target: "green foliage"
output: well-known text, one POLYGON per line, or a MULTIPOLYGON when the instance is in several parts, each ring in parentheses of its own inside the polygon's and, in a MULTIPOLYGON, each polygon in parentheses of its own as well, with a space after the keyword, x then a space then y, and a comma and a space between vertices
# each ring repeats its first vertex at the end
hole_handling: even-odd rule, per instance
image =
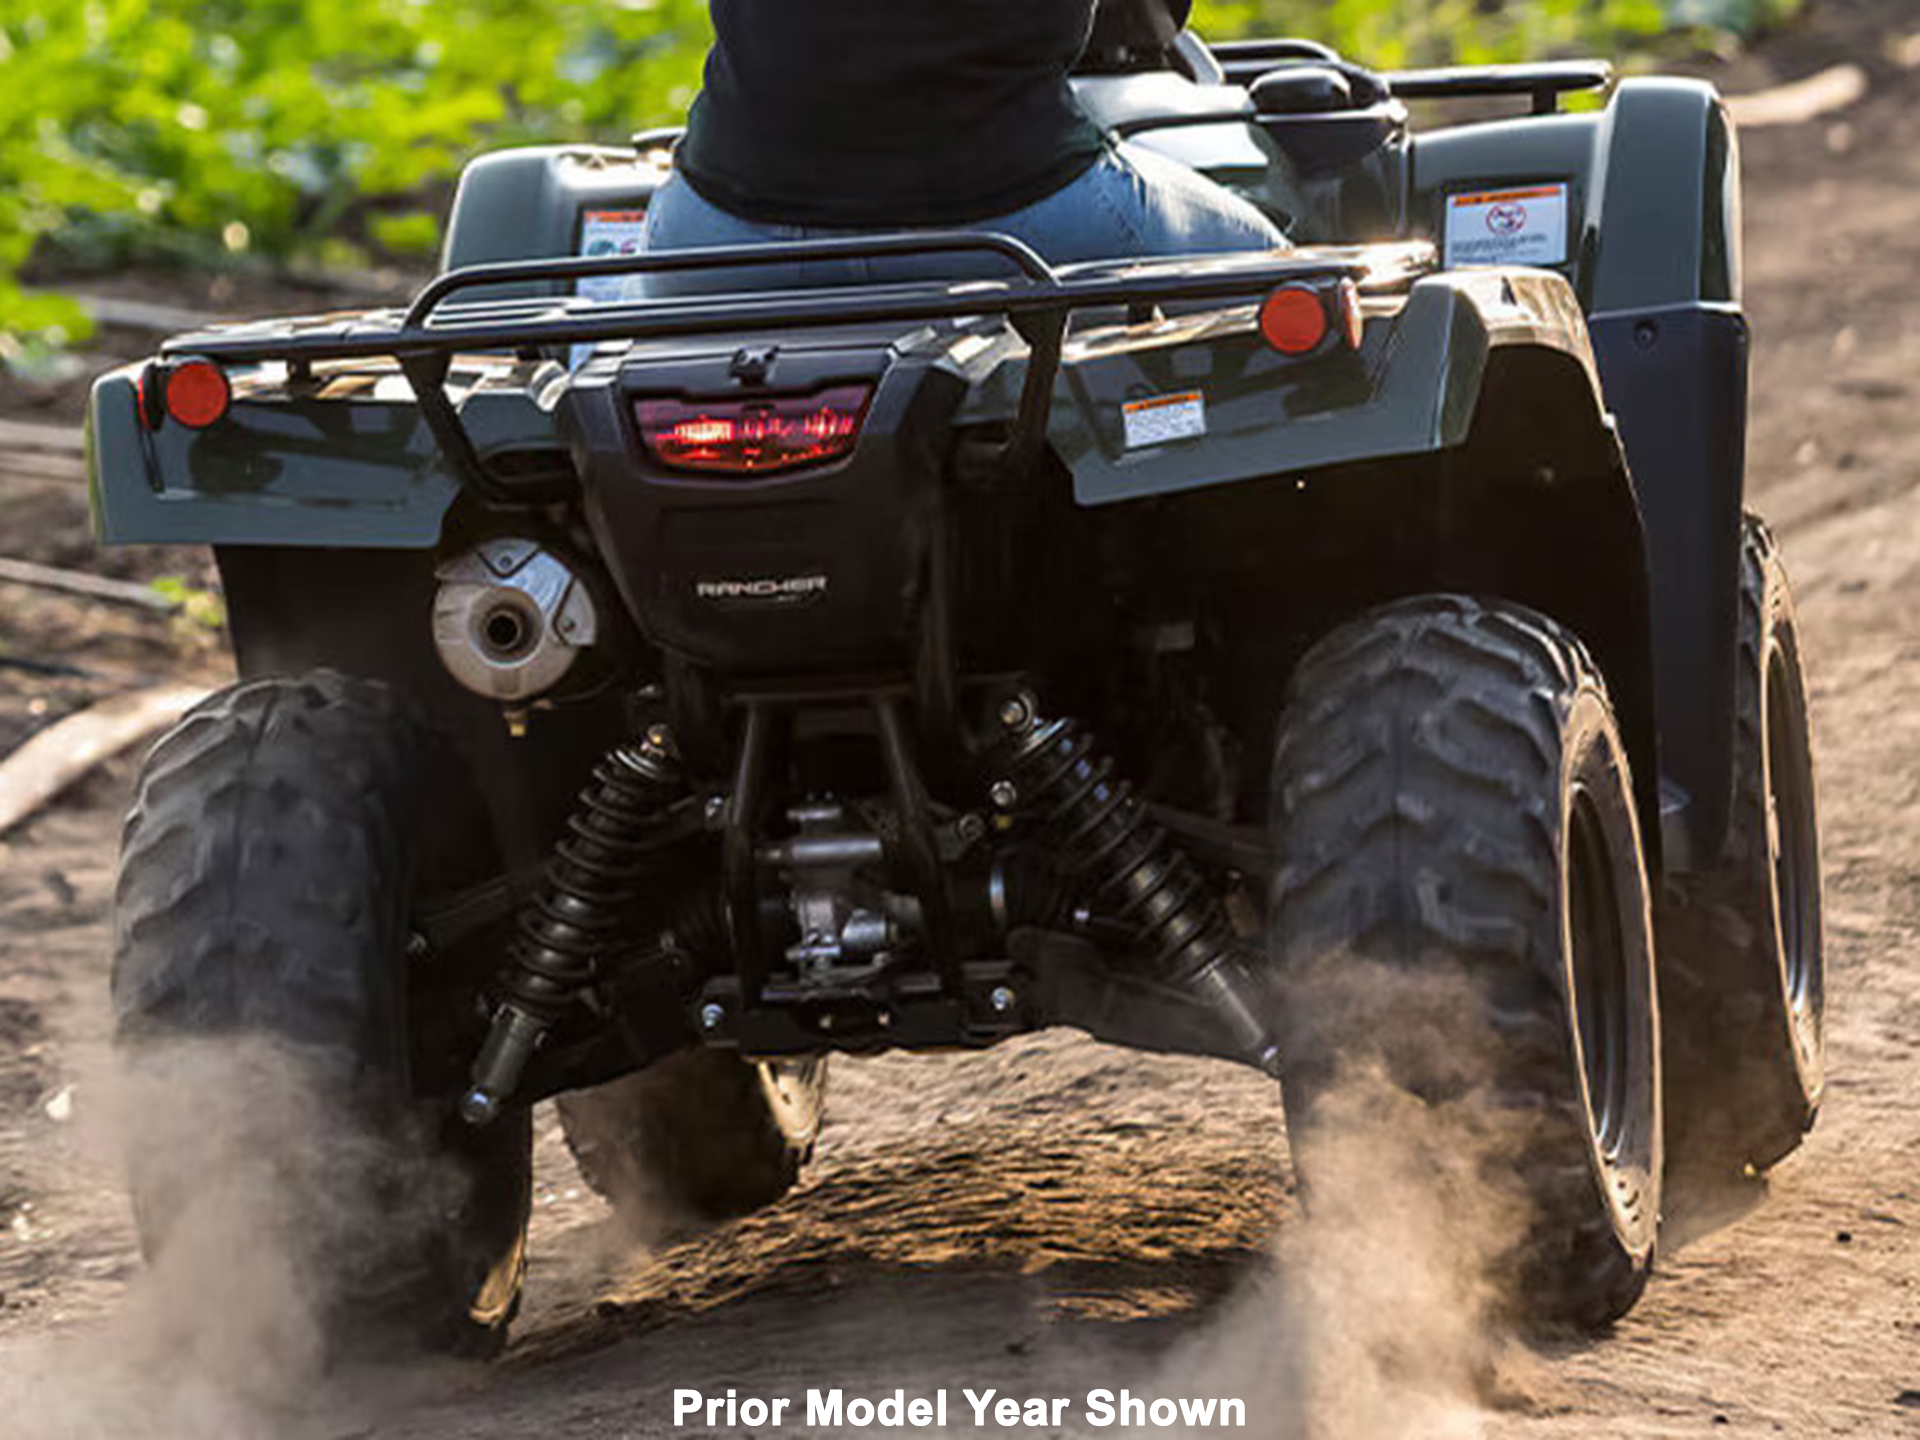
MULTIPOLYGON (((338 267, 364 263, 371 253, 420 257, 435 247, 440 190, 469 155, 488 147, 534 140, 617 139, 636 128, 679 120, 694 94, 710 29, 702 0, 0 0, 0 363, 31 339, 56 345, 83 332, 84 318, 63 299, 22 289, 15 277, 36 254, 83 267, 157 256, 214 266, 246 256, 338 267)), ((1730 24, 1769 18, 1795 0, 1201 0, 1195 23, 1208 34, 1280 33, 1316 36, 1375 66, 1504 59, 1580 46, 1605 48, 1659 30, 1670 18, 1730 24)))
POLYGON ((176 625, 188 631, 219 632, 226 624, 226 614, 223 600, 217 592, 194 585, 181 576, 167 576, 153 580, 148 587, 158 596, 176 606, 174 618, 176 625))
POLYGON ((1200 0, 1195 19, 1202 33, 1291 35, 1322 40, 1374 67, 1387 68, 1423 65, 1512 61, 1581 48, 1611 53, 1623 44, 1644 40, 1667 29, 1666 0, 1210 0, 1200 0))
POLYGON ((246 253, 296 261, 352 261, 366 245, 415 255, 434 247, 435 223, 418 213, 421 188, 454 175, 464 159, 483 147, 537 139, 610 138, 682 115, 695 90, 708 33, 704 0, 100 0, 0 0, 0 314, 0 335, 77 329, 79 317, 70 305, 25 293, 11 280, 39 245, 50 244, 69 262, 102 264, 133 256, 166 256, 208 265, 246 253))

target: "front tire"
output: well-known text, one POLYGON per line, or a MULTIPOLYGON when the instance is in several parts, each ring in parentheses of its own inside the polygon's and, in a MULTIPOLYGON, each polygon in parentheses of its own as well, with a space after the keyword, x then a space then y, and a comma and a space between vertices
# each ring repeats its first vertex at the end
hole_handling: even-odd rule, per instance
POLYGON ((1431 1106, 1466 1098, 1480 1111, 1480 1166, 1501 1189, 1520 1191, 1513 1233, 1489 1261, 1528 1319, 1595 1328, 1623 1315, 1643 1289, 1655 1249, 1662 1171, 1658 1020, 1644 861, 1625 750, 1603 681, 1578 641, 1548 619, 1515 606, 1434 595, 1392 604, 1340 628, 1317 645, 1297 667, 1277 742, 1271 816, 1279 863, 1270 916, 1286 1037, 1282 1054, 1290 1132, 1311 1205, 1317 1126, 1332 1124, 1342 1086, 1365 1063, 1431 1106))
POLYGON ((1666 1019, 1668 1110, 1673 1160, 1687 1174, 1722 1175, 1769 1168, 1797 1148, 1817 1116, 1824 1090, 1824 968, 1821 877, 1808 713, 1796 616, 1783 561, 1771 534, 1756 517, 1748 517, 1743 544, 1730 811, 1725 850, 1711 871, 1679 881, 1660 909, 1660 980, 1666 1019))
POLYGON ((451 1119, 451 1106, 417 1098, 410 1086, 407 963, 410 904, 417 882, 462 860, 459 812, 465 777, 435 737, 386 686, 322 671, 298 679, 263 679, 228 688, 193 710, 147 757, 125 833, 114 905, 113 997, 118 1038, 149 1114, 178 1117, 130 1136, 129 1178, 143 1249, 158 1261, 178 1238, 220 1226, 237 1177, 251 1187, 248 1211, 281 1236, 305 1306, 338 1349, 406 1344, 456 1354, 489 1354, 502 1344, 520 1295, 531 1188, 530 1122, 524 1108, 477 1133, 451 1119))

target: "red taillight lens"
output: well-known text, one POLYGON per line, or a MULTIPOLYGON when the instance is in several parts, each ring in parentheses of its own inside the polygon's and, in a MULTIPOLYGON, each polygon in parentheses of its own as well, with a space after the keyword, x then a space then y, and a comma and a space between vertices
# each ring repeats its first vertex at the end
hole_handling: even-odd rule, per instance
POLYGON ((1281 353, 1292 356, 1304 355, 1318 348, 1327 336, 1330 327, 1326 304, 1319 290, 1310 286, 1286 285, 1276 289, 1267 296, 1259 311, 1260 330, 1267 344, 1281 353))
POLYGON ((206 428, 221 419, 230 407, 232 397, 231 386, 224 371, 211 360, 192 359, 170 366, 164 371, 160 382, 163 388, 166 413, 179 424, 196 429, 206 428))
POLYGON ((652 457, 664 466, 695 471, 744 474, 775 473, 824 462, 849 454, 854 447, 872 394, 871 385, 845 385, 803 395, 716 401, 688 401, 660 398, 638 400, 635 410, 644 444, 652 457))

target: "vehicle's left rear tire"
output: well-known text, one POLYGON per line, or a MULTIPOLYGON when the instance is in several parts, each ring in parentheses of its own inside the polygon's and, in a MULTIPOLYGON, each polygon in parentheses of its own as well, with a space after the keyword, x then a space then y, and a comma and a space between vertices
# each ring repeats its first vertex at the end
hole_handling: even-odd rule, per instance
POLYGON ((157 744, 145 763, 125 832, 114 904, 113 997, 118 1038, 147 1123, 129 1128, 129 1181, 143 1251, 161 1263, 172 1245, 187 1245, 189 1264, 168 1270, 175 1283, 199 1283, 204 1267, 228 1262, 223 1230, 244 1220, 293 1282, 287 1300, 311 1318, 334 1355, 389 1354, 396 1348, 481 1357, 501 1347, 520 1298, 531 1191, 531 1126, 524 1106, 477 1132, 455 1121, 450 1099, 418 1096, 411 1082, 408 967, 411 903, 423 880, 464 864, 474 837, 457 826, 467 777, 445 744, 390 687, 323 670, 299 678, 250 680, 207 699, 157 744))

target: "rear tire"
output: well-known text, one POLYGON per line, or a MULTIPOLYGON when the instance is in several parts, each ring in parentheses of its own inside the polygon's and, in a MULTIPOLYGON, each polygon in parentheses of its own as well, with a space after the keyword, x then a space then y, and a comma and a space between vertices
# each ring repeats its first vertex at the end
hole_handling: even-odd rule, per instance
POLYGON ((409 1082, 406 960, 414 885, 454 861, 465 777, 433 735, 386 686, 327 672, 239 684, 202 703, 147 757, 125 833, 114 905, 113 995, 118 1038, 154 1116, 177 1114, 198 1095, 208 1110, 130 1137, 129 1176, 143 1250, 158 1260, 185 1224, 203 1231, 233 1175, 269 1190, 251 1201, 282 1236, 310 1308, 337 1349, 409 1344, 464 1355, 497 1350, 519 1301, 531 1189, 530 1119, 523 1109, 476 1133, 453 1121, 451 1107, 416 1097, 409 1082), (244 1088, 264 1078, 258 1103, 244 1088))
POLYGON ((1331 1125, 1342 1083, 1367 1064, 1432 1107, 1463 1098, 1477 1107, 1478 1170, 1514 1200, 1511 1241, 1488 1259, 1515 1306, 1530 1320, 1598 1328, 1626 1312, 1643 1289, 1654 1253, 1662 1168, 1658 1026, 1644 864, 1626 754, 1602 679, 1578 642, 1549 619, 1511 605, 1432 595, 1390 605, 1332 632, 1298 666, 1282 720, 1271 794, 1279 870, 1270 914, 1286 1038, 1282 1051, 1289 1126, 1311 1206, 1317 1121, 1331 1125))
POLYGON ((1748 516, 1743 547, 1735 701, 1733 781, 1726 846, 1714 869, 1673 886, 1659 912, 1660 974, 1664 1010, 1670 1150, 1678 1170, 1706 1176, 1767 1169, 1797 1148, 1818 1114, 1824 1088, 1824 972, 1818 832, 1806 696, 1792 595, 1778 548, 1763 522, 1748 516))
POLYGON ((725 1051, 694 1049, 677 1053, 641 1071, 590 1090, 561 1096, 556 1102, 568 1144, 586 1182, 609 1201, 624 1221, 644 1234, 732 1218, 771 1204, 791 1189, 814 1146, 824 1109, 826 1059, 748 1063, 725 1051))

